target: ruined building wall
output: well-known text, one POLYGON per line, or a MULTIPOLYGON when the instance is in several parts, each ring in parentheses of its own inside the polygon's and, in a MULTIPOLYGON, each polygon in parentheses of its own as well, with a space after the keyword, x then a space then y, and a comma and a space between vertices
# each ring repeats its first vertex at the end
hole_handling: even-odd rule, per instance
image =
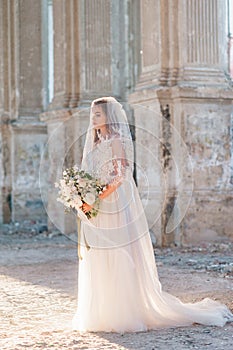
POLYGON ((128 101, 127 110, 136 142, 137 183, 145 208, 150 227, 157 239, 157 243, 166 245, 184 242, 196 242, 205 237, 209 239, 224 236, 233 237, 230 214, 233 200, 232 169, 232 82, 229 77, 229 67, 227 55, 226 8, 222 0, 130 0, 126 1, 70 0, 34 0, 31 7, 31 0, 0 0, 0 60, 0 222, 31 220, 47 221, 51 230, 57 227, 64 233, 76 231, 76 224, 72 218, 64 214, 62 206, 56 202, 54 183, 62 165, 70 165, 81 160, 84 135, 88 122, 87 107, 92 99, 101 95, 112 95, 122 101, 128 101), (55 33, 51 37, 51 27, 55 33))

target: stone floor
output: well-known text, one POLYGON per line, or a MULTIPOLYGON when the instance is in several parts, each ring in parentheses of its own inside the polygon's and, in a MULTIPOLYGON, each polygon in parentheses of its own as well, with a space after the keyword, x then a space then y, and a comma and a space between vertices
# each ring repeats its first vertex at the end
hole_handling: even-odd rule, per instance
MULTIPOLYGON (((71 330, 71 320, 76 308, 77 284, 77 254, 75 238, 43 232, 22 233, 13 231, 2 230, 0 237, 0 313, 1 317, 0 328, 0 349, 10 349, 14 350, 29 349, 65 349, 69 350, 80 349, 130 349, 140 349, 179 350, 188 349, 233 350, 233 324, 228 324, 222 328, 218 327, 195 326, 146 332, 121 334, 109 333, 79 333, 71 330)), ((168 249, 155 249, 155 253, 159 274, 163 289, 179 297, 184 301, 195 301, 207 296, 225 303, 233 310, 233 262, 232 255, 233 243, 225 241, 209 244, 202 243, 199 247, 192 247, 168 249)))

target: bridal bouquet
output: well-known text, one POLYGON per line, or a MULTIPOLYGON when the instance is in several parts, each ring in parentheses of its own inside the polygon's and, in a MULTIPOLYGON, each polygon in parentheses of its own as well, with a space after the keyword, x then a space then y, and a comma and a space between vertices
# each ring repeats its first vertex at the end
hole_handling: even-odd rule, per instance
POLYGON ((55 187, 59 188, 59 191, 57 201, 61 202, 67 209, 75 209, 79 212, 84 202, 90 205, 93 205, 93 207, 90 211, 86 213, 87 218, 95 217, 98 213, 99 205, 99 194, 103 192, 106 188, 106 185, 102 184, 101 181, 96 178, 83 170, 80 170, 76 165, 66 169, 63 173, 63 178, 57 183, 55 183, 55 187))

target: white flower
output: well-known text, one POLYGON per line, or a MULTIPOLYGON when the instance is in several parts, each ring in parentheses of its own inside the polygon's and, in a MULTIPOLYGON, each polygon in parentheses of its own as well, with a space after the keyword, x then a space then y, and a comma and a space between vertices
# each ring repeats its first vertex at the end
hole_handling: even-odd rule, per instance
POLYGON ((96 199, 95 195, 93 193, 89 192, 88 191, 84 198, 84 200, 87 204, 92 205, 93 205, 96 199))
POLYGON ((59 185, 56 181, 55 183, 55 187, 58 188, 59 186, 59 185))
POLYGON ((78 196, 76 196, 73 201, 74 202, 76 207, 78 207, 78 208, 82 206, 82 201, 80 197, 78 196))
POLYGON ((64 188, 62 188, 62 194, 67 197, 70 197, 71 193, 71 192, 70 188, 66 187, 64 188))
POLYGON ((73 185, 70 190, 71 190, 71 192, 75 193, 76 191, 76 187, 73 185))
POLYGON ((66 183, 64 179, 61 179, 60 181, 60 185, 61 187, 66 186, 66 183))
POLYGON ((84 179, 80 179, 79 182, 79 186, 81 187, 85 187, 87 183, 84 179))

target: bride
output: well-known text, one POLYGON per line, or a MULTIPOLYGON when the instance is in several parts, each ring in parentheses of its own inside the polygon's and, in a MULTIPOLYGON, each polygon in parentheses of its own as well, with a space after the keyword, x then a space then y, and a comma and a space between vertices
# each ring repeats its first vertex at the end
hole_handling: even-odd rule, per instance
MULTIPOLYGON (((82 168, 108 184, 106 190, 99 195, 100 199, 99 210, 97 216, 81 222, 81 258, 79 262, 78 291, 78 304, 77 311, 73 319, 73 329, 81 331, 134 332, 170 327, 187 326, 196 323, 207 325, 223 326, 227 322, 233 321, 233 315, 227 306, 208 298, 196 303, 183 303, 176 297, 163 291, 159 281, 147 222, 138 191, 133 178, 133 144, 126 115, 120 103, 112 97, 104 97, 91 102, 90 124, 87 132, 83 155, 82 168)), ((92 209, 91 205, 84 203, 82 207, 83 212, 86 213, 92 209)))

